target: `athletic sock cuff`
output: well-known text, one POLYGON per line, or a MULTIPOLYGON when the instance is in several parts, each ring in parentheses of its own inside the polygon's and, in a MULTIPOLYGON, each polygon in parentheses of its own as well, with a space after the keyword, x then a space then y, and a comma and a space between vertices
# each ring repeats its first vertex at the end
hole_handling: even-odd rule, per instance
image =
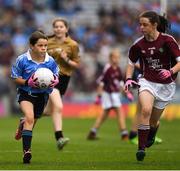
POLYGON ((32 138, 32 131, 28 130, 23 130, 22 132, 22 136, 31 136, 32 138))

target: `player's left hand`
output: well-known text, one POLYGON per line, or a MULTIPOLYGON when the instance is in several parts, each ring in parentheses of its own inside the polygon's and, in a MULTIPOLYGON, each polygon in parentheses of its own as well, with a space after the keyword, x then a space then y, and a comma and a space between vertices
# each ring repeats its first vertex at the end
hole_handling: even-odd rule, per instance
POLYGON ((54 88, 59 82, 58 76, 54 75, 54 80, 52 80, 50 85, 49 86, 50 88, 54 88))
POLYGON ((125 92, 131 91, 129 90, 132 88, 137 88, 135 87, 139 88, 140 86, 137 82, 130 78, 128 78, 127 80, 126 78, 125 87, 124 85, 125 92))
POLYGON ((171 70, 161 69, 159 73, 160 74, 158 74, 161 79, 166 79, 172 76, 173 75, 173 71, 171 70))

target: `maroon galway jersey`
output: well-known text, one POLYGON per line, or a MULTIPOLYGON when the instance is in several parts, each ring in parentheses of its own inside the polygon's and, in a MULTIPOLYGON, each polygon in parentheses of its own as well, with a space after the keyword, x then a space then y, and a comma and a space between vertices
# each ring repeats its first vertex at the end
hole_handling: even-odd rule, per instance
POLYGON ((104 68, 104 70, 101 76, 99 77, 97 81, 98 83, 103 82, 104 84, 104 89, 105 91, 110 93, 115 92, 119 92, 120 90, 120 81, 123 81, 122 73, 119 66, 115 67, 115 68, 113 67, 109 64, 107 64, 104 68))
POLYGON ((165 69, 169 70, 177 63, 176 58, 180 56, 180 50, 177 43, 173 37, 169 35, 161 32, 156 40, 151 42, 146 40, 144 37, 137 39, 130 49, 129 52, 129 58, 132 63, 136 63, 139 59, 141 69, 143 73, 143 77, 148 80, 153 82, 165 84, 169 83, 173 81, 174 81, 177 76, 177 74, 173 74, 172 78, 168 78, 165 80, 160 79, 158 75, 160 71, 160 69, 165 69))

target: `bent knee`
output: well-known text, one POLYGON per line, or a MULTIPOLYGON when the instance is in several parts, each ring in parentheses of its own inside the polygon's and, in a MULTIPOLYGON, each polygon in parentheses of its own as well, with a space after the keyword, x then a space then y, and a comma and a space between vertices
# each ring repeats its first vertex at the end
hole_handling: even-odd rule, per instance
POLYGON ((64 105, 59 105, 61 104, 57 105, 54 105, 51 107, 51 111, 54 112, 62 112, 63 106, 64 105))
POLYGON ((150 117, 151 115, 152 109, 148 107, 143 107, 141 110, 142 115, 145 117, 150 117))
POLYGON ((29 125, 33 125, 34 123, 34 117, 26 117, 25 122, 26 123, 29 125))

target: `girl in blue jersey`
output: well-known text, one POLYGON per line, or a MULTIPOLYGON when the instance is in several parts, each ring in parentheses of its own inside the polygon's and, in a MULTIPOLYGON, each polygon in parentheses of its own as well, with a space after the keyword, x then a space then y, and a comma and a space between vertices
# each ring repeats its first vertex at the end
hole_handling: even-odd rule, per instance
POLYGON ((25 118, 23 121, 23 124, 20 124, 22 128, 22 133, 23 153, 24 151, 23 159, 23 163, 29 163, 32 157, 31 153, 31 149, 32 133, 33 127, 37 120, 41 115, 48 101, 49 95, 52 91, 53 87, 58 83, 58 77, 57 77, 59 69, 56 63, 53 58, 46 53, 47 49, 48 38, 43 33, 39 31, 35 31, 29 38, 30 49, 25 53, 19 56, 16 60, 15 64, 13 64, 11 72, 11 76, 18 87, 18 101, 25 118), (46 68, 50 69, 53 73, 55 78, 49 88, 45 89, 40 89, 38 86, 37 79, 34 78, 33 75, 38 68, 46 68))

